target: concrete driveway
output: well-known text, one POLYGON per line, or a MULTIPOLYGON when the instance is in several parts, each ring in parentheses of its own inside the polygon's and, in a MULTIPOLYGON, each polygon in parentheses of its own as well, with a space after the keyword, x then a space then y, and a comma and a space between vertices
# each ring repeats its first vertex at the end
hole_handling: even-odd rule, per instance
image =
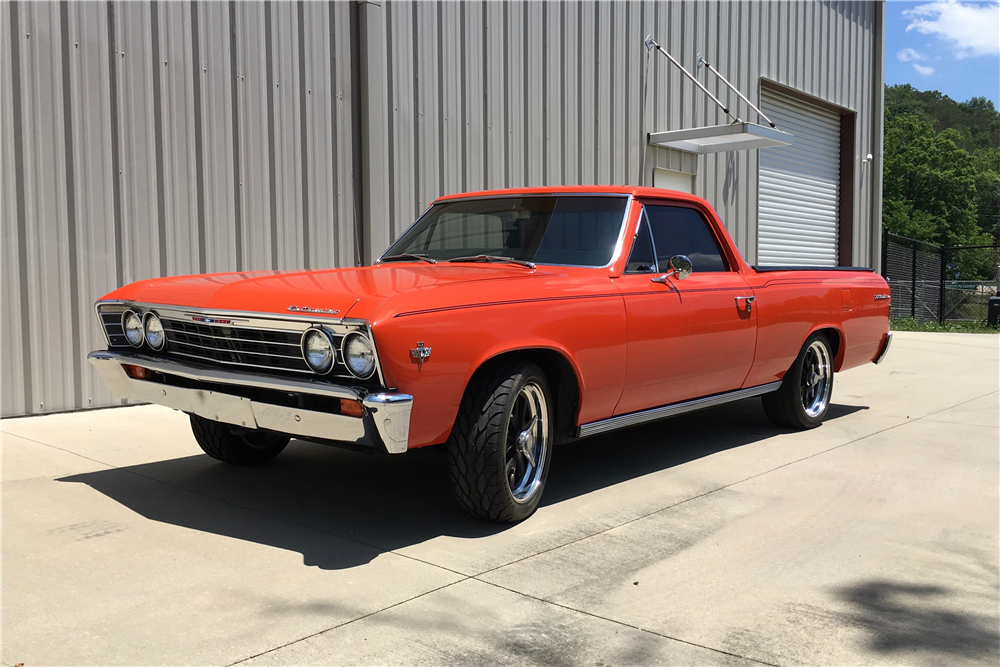
POLYGON ((274 463, 253 469, 235 469, 201 455, 183 414, 149 406, 10 420, 2 422, 3 665, 90 664, 552 664, 558 665, 681 664, 997 664, 1000 654, 1000 498, 1000 336, 900 333, 886 362, 839 375, 827 423, 810 433, 784 432, 769 425, 756 398, 556 449, 544 504, 532 518, 517 526, 494 526, 465 517, 450 500, 440 452, 418 451, 399 457, 369 456, 294 441, 274 463))

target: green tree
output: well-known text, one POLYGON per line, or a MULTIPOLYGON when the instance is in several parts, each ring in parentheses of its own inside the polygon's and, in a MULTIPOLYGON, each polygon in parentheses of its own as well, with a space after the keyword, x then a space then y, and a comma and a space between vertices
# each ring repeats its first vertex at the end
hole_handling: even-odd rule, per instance
POLYGON ((976 203, 978 224, 981 229, 991 235, 994 243, 1000 243, 1000 149, 991 147, 977 150, 973 156, 976 173, 976 203))
POLYGON ((977 223, 976 191, 976 172, 973 156, 955 145, 960 133, 952 128, 936 133, 932 125, 915 115, 896 115, 886 124, 885 141, 884 193, 884 223, 889 232, 943 245, 970 245, 982 243, 984 237, 977 223))

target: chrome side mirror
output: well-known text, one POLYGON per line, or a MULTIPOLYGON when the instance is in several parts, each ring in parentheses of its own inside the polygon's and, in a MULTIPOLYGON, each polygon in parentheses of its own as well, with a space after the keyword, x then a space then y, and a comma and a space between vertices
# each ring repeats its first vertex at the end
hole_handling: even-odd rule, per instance
POLYGON ((679 280, 683 280, 689 277, 693 271, 693 265, 691 261, 687 256, 681 255, 676 255, 670 258, 669 263, 670 268, 673 270, 675 277, 679 280))
POLYGON ((670 270, 665 274, 652 278, 652 282, 665 284, 668 278, 672 276, 679 280, 683 280, 689 277, 693 271, 693 265, 691 261, 687 256, 681 255, 675 255, 670 258, 668 262, 670 270))

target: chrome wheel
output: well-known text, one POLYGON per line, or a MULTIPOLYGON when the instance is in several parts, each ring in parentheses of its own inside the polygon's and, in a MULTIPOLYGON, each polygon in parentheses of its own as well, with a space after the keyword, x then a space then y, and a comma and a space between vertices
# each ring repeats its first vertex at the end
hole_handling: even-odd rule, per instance
POLYGON ((833 382, 833 370, 828 347, 820 340, 816 340, 807 348, 803 357, 800 381, 800 398, 803 409, 808 416, 814 419, 824 413, 830 400, 833 382))
POLYGON ((522 387, 512 406, 507 425, 505 448, 505 470, 508 487, 514 500, 521 504, 530 502, 542 487, 544 470, 549 442, 548 409, 544 391, 537 383, 529 382, 522 387))

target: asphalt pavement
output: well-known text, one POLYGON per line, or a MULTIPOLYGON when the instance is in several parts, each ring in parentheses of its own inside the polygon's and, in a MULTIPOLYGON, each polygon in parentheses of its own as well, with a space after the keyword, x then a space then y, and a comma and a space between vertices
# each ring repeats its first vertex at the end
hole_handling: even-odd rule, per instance
POLYGON ((398 456, 360 454, 295 441, 271 464, 245 469, 218 463, 199 452, 185 415, 150 405, 2 421, 2 665, 413 664, 454 665, 883 665, 994 664, 1000 657, 1000 336, 898 332, 886 362, 838 374, 827 422, 810 432, 791 432, 770 426, 756 398, 556 448, 542 508, 515 527, 489 524, 465 516, 450 499, 441 452, 421 450, 398 456))

